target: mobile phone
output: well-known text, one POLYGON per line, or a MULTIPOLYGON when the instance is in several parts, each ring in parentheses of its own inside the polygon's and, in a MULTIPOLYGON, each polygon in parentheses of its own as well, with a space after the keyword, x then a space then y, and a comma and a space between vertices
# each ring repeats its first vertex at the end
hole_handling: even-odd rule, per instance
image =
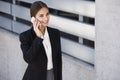
POLYGON ((32 17, 31 20, 32 24, 35 20, 35 17, 32 17))

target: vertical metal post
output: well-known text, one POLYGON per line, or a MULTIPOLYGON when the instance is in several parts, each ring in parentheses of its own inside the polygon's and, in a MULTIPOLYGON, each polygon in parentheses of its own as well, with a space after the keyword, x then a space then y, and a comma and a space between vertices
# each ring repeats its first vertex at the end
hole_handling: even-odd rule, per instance
MULTIPOLYGON (((79 21, 82 22, 83 22, 83 16, 79 15, 79 21)), ((81 37, 79 37, 79 43, 83 43, 83 38, 81 37)))

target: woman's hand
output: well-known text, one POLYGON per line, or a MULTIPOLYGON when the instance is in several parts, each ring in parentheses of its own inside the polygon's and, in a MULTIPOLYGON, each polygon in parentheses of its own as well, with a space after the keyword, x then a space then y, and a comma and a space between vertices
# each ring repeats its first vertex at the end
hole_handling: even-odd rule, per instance
POLYGON ((32 17, 31 21, 33 24, 33 28, 35 32, 38 37, 43 38, 43 34, 40 29, 41 25, 41 24, 38 20, 33 17, 32 17))

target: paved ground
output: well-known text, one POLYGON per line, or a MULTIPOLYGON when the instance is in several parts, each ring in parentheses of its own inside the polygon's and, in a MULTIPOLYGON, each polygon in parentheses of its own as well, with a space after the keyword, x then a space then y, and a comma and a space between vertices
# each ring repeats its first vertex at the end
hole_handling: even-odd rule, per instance
POLYGON ((23 61, 22 54, 20 47, 19 38, 18 39, 18 34, 16 34, 6 30, 0 28, 0 80, 21 80, 22 76, 24 72, 24 70, 26 66, 25 62, 23 61))

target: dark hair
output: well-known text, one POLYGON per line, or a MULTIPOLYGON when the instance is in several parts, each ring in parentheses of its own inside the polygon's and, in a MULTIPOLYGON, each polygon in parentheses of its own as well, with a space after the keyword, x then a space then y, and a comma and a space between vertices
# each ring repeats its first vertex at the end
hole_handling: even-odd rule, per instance
POLYGON ((36 17, 35 16, 40 9, 44 7, 50 9, 48 7, 44 2, 40 1, 37 1, 33 3, 30 8, 30 14, 31 18, 32 16, 36 17))

